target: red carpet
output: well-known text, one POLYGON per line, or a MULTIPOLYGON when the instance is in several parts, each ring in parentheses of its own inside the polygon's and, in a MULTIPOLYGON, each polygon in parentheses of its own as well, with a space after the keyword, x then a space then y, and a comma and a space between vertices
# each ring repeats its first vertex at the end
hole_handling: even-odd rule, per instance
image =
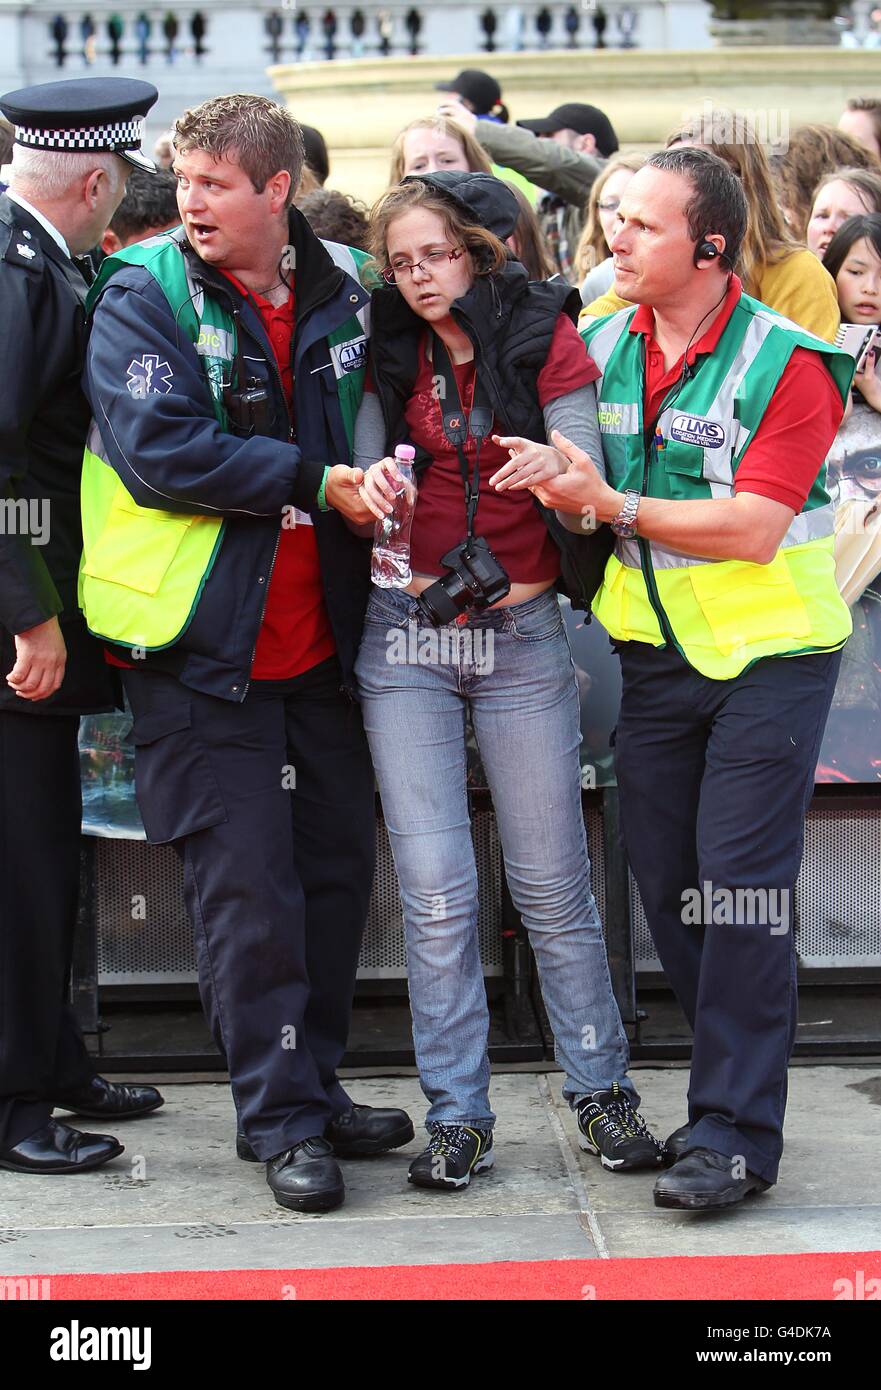
POLYGON ((861 1300, 881 1297, 881 1251, 779 1255, 559 1261, 286 1270, 181 1271, 50 1276, 52 1301, 68 1299, 215 1300, 468 1300, 542 1299, 547 1300, 641 1300, 834 1299, 844 1296, 861 1300))

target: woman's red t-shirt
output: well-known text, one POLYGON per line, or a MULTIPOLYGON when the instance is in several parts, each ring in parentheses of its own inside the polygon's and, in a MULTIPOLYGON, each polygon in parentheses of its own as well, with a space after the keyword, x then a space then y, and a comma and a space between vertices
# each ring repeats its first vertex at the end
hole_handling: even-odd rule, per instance
MULTIPOLYGON (((434 372, 426 354, 426 338, 419 351, 418 375, 404 413, 411 441, 431 454, 433 461, 421 476, 411 534, 411 565, 415 574, 442 575, 441 556, 464 540, 466 529, 464 488, 456 449, 444 435, 440 406, 434 387, 434 372)), ((487 484, 489 479, 509 458, 509 452, 487 437, 481 445, 479 502, 474 532, 484 537, 513 582, 530 583, 556 580, 560 571, 559 552, 527 489, 498 493, 487 484)), ((538 375, 538 399, 542 408, 556 398, 592 382, 600 375, 572 321, 563 313, 559 316, 545 363, 538 375)), ((460 397, 466 415, 471 411, 476 367, 474 361, 453 367, 460 397)), ((474 469, 475 441, 469 437, 464 450, 470 473, 474 469)), ((492 431, 501 433, 501 426, 495 421, 492 431)))

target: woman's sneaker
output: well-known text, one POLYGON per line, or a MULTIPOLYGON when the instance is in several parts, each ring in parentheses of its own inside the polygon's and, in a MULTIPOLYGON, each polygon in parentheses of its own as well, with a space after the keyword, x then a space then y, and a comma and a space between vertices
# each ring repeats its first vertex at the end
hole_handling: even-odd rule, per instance
POLYGON ((580 1133, 579 1142, 581 1149, 599 1156, 604 1167, 614 1171, 660 1167, 664 1161, 664 1146, 651 1133, 642 1117, 633 1105, 629 1096, 615 1081, 610 1090, 595 1092, 578 1103, 576 1109, 580 1133))
POLYGON ((474 1127, 436 1122, 430 1126, 430 1139, 427 1147, 410 1165, 407 1181, 419 1186, 453 1190, 468 1186, 472 1175, 493 1167, 492 1131, 474 1127))

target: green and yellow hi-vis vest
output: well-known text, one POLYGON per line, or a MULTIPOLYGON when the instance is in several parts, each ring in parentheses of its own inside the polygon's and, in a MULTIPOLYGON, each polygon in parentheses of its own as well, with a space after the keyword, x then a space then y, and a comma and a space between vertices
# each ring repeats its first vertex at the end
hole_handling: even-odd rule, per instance
MULTIPOLYGON (((83 551, 79 577, 79 602, 91 633, 103 639, 145 652, 173 645, 187 629, 220 549, 226 522, 223 517, 140 506, 132 497, 105 456, 101 435, 93 419, 84 451, 81 491, 83 551)), ((220 429, 229 429, 223 394, 232 379, 236 354, 236 322, 221 302, 195 285, 176 239, 162 235, 125 249, 103 261, 86 303, 91 313, 109 279, 124 266, 140 265, 149 271, 164 292, 182 337, 190 339, 199 355, 220 429)), ((350 450, 366 371, 367 305, 326 337, 331 353, 349 354, 337 376, 338 398, 350 450)), ((361 284, 368 255, 357 250, 325 241, 325 248, 338 266, 361 284)))
MULTIPOLYGON (((645 538, 618 540, 591 608, 613 639, 676 646, 692 667, 712 679, 731 679, 761 657, 833 650, 843 645, 851 631, 851 615, 836 586, 833 549, 833 508, 825 488, 825 465, 820 471, 802 511, 793 520, 773 560, 767 565, 737 560, 699 559, 645 538)), ((644 435, 644 336, 628 331, 636 305, 588 325, 581 334, 603 377, 596 387, 607 479, 618 491, 633 489, 652 498, 684 500, 734 497, 734 478, 795 346, 819 352, 845 401, 854 369, 853 359, 743 293, 716 346, 692 376, 669 392, 647 447, 644 435)))

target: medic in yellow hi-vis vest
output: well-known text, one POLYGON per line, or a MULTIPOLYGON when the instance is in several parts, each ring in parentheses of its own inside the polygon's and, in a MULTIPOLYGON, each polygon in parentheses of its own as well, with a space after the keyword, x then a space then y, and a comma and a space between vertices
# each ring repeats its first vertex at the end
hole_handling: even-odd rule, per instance
MULTIPOLYGON (((225 526, 224 516, 182 510, 168 511, 136 502, 106 457, 98 425, 93 419, 84 451, 81 491, 82 499, 83 553, 79 579, 79 601, 92 634, 142 652, 162 650, 175 644, 189 625, 220 550, 225 526)), ((238 332, 235 319, 223 303, 195 283, 178 234, 160 234, 105 259, 87 298, 87 310, 92 313, 113 275, 129 266, 143 266, 164 291, 177 330, 194 345, 220 430, 230 429, 223 389, 236 369, 238 332)), ((348 367, 337 389, 340 409, 350 449, 366 366, 366 353, 348 367)), ((360 250, 327 243, 334 260, 357 284, 369 258, 360 250)), ((359 318, 354 314, 327 335, 331 351, 349 343, 362 332, 359 318)), ((131 391, 133 398, 171 385, 160 373, 158 386, 147 377, 140 391, 131 391)))
POLYGON ((687 1119, 665 1141, 671 1165, 654 1185, 655 1206, 699 1212, 729 1208, 776 1183, 782 1151, 788 1063, 798 1031, 795 887, 804 853, 804 821, 851 616, 836 589, 824 460, 842 420, 854 361, 746 295, 734 271, 749 219, 745 194, 734 171, 708 148, 683 145, 651 156, 623 190, 612 242, 616 291, 636 306, 592 323, 583 336, 602 374, 596 388, 604 458, 592 460, 557 433, 551 438, 566 461, 557 477, 533 489, 544 505, 610 525, 617 541, 592 608, 613 638, 622 671, 621 703, 612 741, 624 844, 660 961, 693 1033, 687 1119))
MULTIPOLYGON (((833 552, 833 509, 820 471, 800 514, 794 518, 771 562, 763 565, 737 559, 715 560, 686 555, 656 541, 619 538, 592 609, 614 639, 647 642, 659 647, 671 640, 695 669, 717 680, 735 676, 760 657, 833 649, 843 644, 851 630, 850 614, 836 587, 833 552)), ((672 500, 734 497, 736 474, 795 346, 819 353, 845 400, 854 360, 742 293, 713 353, 670 394, 670 403, 662 408, 646 446, 643 413, 642 335, 628 331, 637 309, 633 307, 591 324, 582 335, 603 376, 597 387, 607 480, 614 488, 672 500)))

